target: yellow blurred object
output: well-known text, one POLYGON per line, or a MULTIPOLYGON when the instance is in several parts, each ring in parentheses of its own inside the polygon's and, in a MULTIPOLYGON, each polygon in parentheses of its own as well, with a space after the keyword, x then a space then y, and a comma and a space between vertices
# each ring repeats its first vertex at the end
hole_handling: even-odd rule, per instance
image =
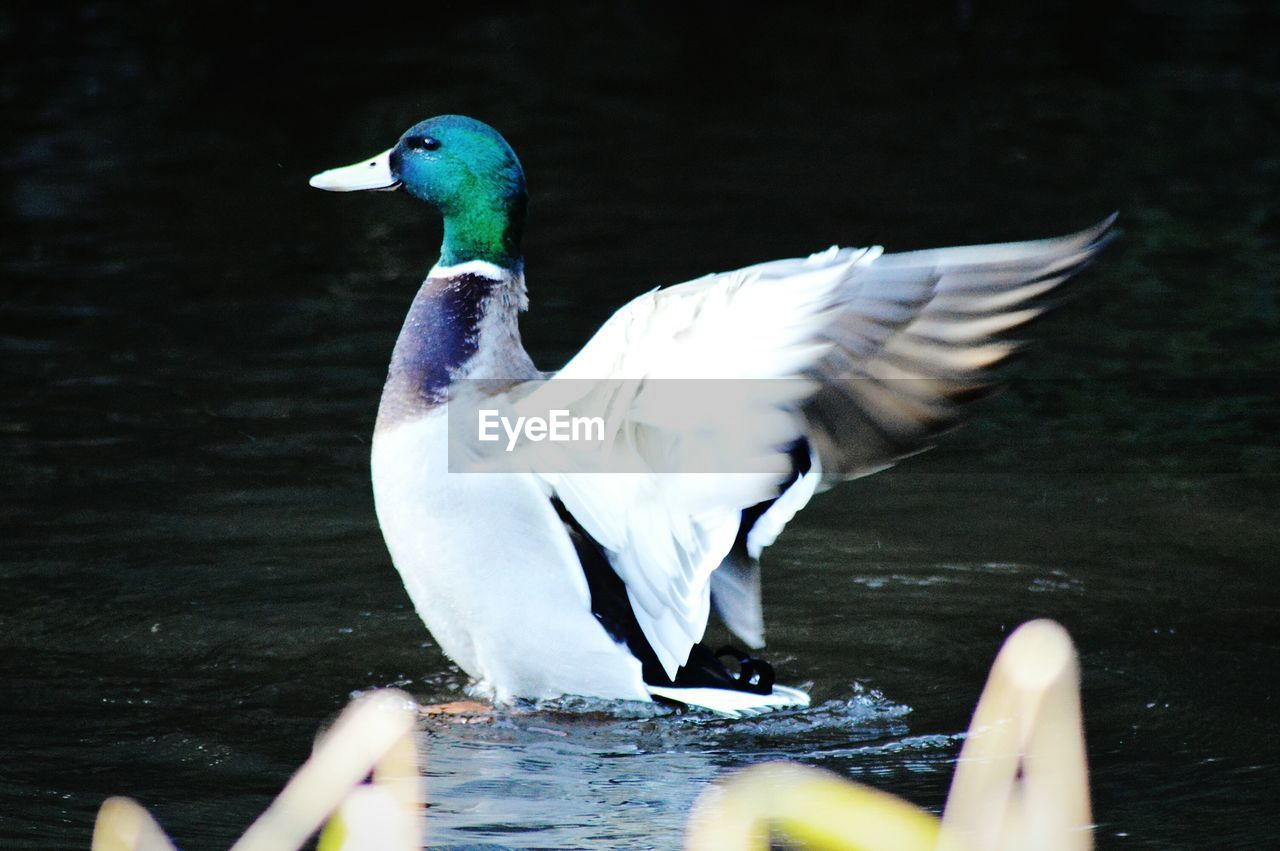
MULTIPOLYGON (((390 753, 398 752, 396 773, 403 772, 403 741, 410 735, 417 717, 417 706, 408 695, 393 689, 368 693, 350 704, 331 728, 319 740, 313 753, 268 808, 232 847, 232 851, 294 851, 316 832, 355 787, 390 753)), ((401 786, 395 786, 394 800, 402 800, 401 786)))
POLYGON ((959 850, 960 845, 940 845, 939 821, 933 815, 893 795, 847 781, 828 771, 782 762, 755 765, 713 785, 698 798, 688 824, 684 848, 695 851, 767 851, 774 835, 805 848, 850 851, 932 851, 944 848, 959 850))
POLYGON ((132 799, 121 797, 113 797, 106 800, 99 809, 94 828, 91 847, 92 851, 174 851, 173 845, 148 811, 132 799))
POLYGON ((696 802, 688 824, 685 847, 691 851, 752 851, 769 848, 773 836, 793 846, 828 851, 1010 851, 1089 851, 1092 847, 1092 828, 1080 702, 1078 657, 1066 630, 1052 621, 1037 619, 1018 628, 1004 644, 993 665, 960 756, 942 821, 897 797, 844 780, 827 772, 786 763, 768 763, 743 770, 707 789, 696 802))
POLYGON ((995 660, 961 752, 943 818, 945 833, 963 838, 976 848, 993 851, 1034 848, 1046 851, 1086 851, 1092 847, 1092 823, 1080 701, 1078 656, 1066 630, 1054 621, 1038 620, 1021 625, 1007 640, 995 660))
MULTIPOLYGON (((1016 629, 997 655, 962 749, 942 820, 896 796, 853 783, 820 769, 779 762, 760 764, 710 785, 695 802, 688 824, 684 846, 691 851, 761 851, 777 838, 791 846, 828 851, 1091 851, 1092 830, 1076 651, 1063 627, 1051 621, 1038 619, 1016 629)), ((349 705, 277 798, 240 839, 231 851, 296 851, 324 824, 316 851, 415 851, 421 839, 421 777, 412 735, 418 706, 403 692, 385 690, 367 694, 349 705)), ((92 851, 174 851, 174 847, 147 811, 127 798, 111 798, 99 810, 92 851)))
MULTIPOLYGON (((331 728, 318 739, 315 750, 272 803, 235 844, 232 851, 296 851, 336 812, 333 823, 322 838, 320 847, 330 851, 416 851, 420 846, 420 780, 412 732, 419 712, 416 704, 407 694, 395 690, 377 690, 351 702, 331 728), (362 782, 372 772, 373 784, 362 782)), ((95 826, 92 851, 174 851, 174 846, 147 811, 129 798, 111 798, 102 805, 95 826)))
POLYGON ((322 831, 317 846, 317 851, 407 851, 420 848, 421 781, 416 749, 410 732, 406 731, 373 767, 373 783, 358 786, 349 793, 322 831))
POLYGON ((418 849, 421 845, 415 808, 411 818, 406 819, 395 795, 390 789, 371 784, 359 786, 346 797, 337 811, 322 829, 316 851, 380 851, 418 849))

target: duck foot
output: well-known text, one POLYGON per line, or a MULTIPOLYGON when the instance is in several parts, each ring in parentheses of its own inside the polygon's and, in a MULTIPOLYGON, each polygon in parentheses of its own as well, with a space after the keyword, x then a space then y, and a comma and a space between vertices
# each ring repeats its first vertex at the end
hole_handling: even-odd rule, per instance
POLYGON ((448 702, 420 707, 420 715, 428 717, 441 717, 458 724, 489 722, 493 720, 493 707, 470 699, 448 702))

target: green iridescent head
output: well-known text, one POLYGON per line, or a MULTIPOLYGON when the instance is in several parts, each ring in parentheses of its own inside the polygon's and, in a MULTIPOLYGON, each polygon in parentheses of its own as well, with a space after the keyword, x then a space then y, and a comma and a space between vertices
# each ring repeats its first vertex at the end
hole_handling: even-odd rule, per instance
POLYGON ((405 132, 393 148, 369 160, 316 175, 310 185, 333 191, 404 189, 409 194, 436 207, 444 217, 444 236, 440 263, 448 265, 479 259, 512 269, 520 263, 520 243, 525 217, 527 197, 523 170, 513 150, 496 130, 477 120, 463 116, 445 115, 422 121, 405 132))

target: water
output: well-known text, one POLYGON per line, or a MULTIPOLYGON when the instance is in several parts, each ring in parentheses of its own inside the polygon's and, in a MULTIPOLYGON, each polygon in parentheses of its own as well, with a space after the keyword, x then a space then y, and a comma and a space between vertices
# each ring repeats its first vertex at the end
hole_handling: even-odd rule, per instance
POLYGON ((1009 629, 1036 615, 1059 618, 1079 641, 1098 840, 1103 847, 1269 847, 1280 763, 1276 748, 1276 400, 1280 63, 1267 34, 1277 17, 1266 3, 977 6, 968 30, 946 6, 820 11, 618 8, 538 16, 444 6, 421 26, 380 16, 307 19, 263 6, 191 12, 156 2, 0 11, 4 81, 0 423, 4 446, 0 626, 0 846, 87 849, 94 811, 106 795, 131 794, 152 809, 185 849, 226 847, 307 755, 313 733, 357 690, 394 683, 429 701, 457 698, 462 683, 414 616, 380 541, 368 490, 368 437, 387 356, 402 314, 439 241, 438 223, 400 195, 330 196, 307 189, 307 175, 384 149, 408 123, 440 111, 470 112, 502 128, 522 156, 534 195, 526 251, 533 304, 525 337, 541 366, 560 364, 621 301, 656 284, 845 241, 901 248, 1065 233, 1119 208, 1125 233, 1036 336, 1010 390, 933 453, 821 497, 766 557, 769 654, 783 681, 812 687, 814 710, 745 721, 640 713, 502 713, 492 726, 424 725, 429 841, 439 845, 675 847, 690 800, 724 770, 778 757, 827 767, 937 810, 987 667, 1009 629))

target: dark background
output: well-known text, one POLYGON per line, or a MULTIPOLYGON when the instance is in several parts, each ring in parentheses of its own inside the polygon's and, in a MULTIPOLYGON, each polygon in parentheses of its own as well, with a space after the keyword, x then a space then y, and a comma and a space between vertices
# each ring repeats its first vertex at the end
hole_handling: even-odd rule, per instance
POLYGON ((6 494, 0 513, 0 846, 87 849, 94 810, 107 794, 137 795, 187 848, 226 847, 309 751, 311 733, 357 689, 396 683, 427 699, 456 698, 460 681, 421 628, 382 549, 367 487, 367 443, 388 351, 415 284, 435 259, 439 223, 401 195, 328 196, 306 188, 308 175, 386 149, 408 124, 440 112, 468 113, 499 127, 523 158, 532 195, 526 254, 533 308, 523 334, 541 367, 557 366, 624 300, 654 285, 841 243, 907 248, 1047 236, 1078 229, 1118 209, 1123 233, 1055 315, 1035 326, 1037 345, 974 424, 928 457, 827 495, 801 517, 766 562, 771 651, 789 681, 812 683, 816 718, 735 726, 567 726, 569 744, 506 787, 475 766, 477 749, 500 761, 542 746, 519 727, 427 733, 431 842, 527 845, 674 845, 689 798, 718 771, 773 756, 822 764, 937 809, 985 670, 1009 627, 1038 614, 1059 618, 1079 641, 1100 847, 1270 847, 1280 775, 1276 750, 1277 367, 1280 277, 1280 17, 1273 3, 975 3, 576 5, 531 12, 514 3, 310 7, 165 3, 7 4, 1 7, 0 437, 6 494), (517 804, 539 782, 553 791, 533 815, 517 804), (620 781, 600 755, 624 752, 629 774, 620 781), (481 800, 500 815, 473 816, 481 800))

